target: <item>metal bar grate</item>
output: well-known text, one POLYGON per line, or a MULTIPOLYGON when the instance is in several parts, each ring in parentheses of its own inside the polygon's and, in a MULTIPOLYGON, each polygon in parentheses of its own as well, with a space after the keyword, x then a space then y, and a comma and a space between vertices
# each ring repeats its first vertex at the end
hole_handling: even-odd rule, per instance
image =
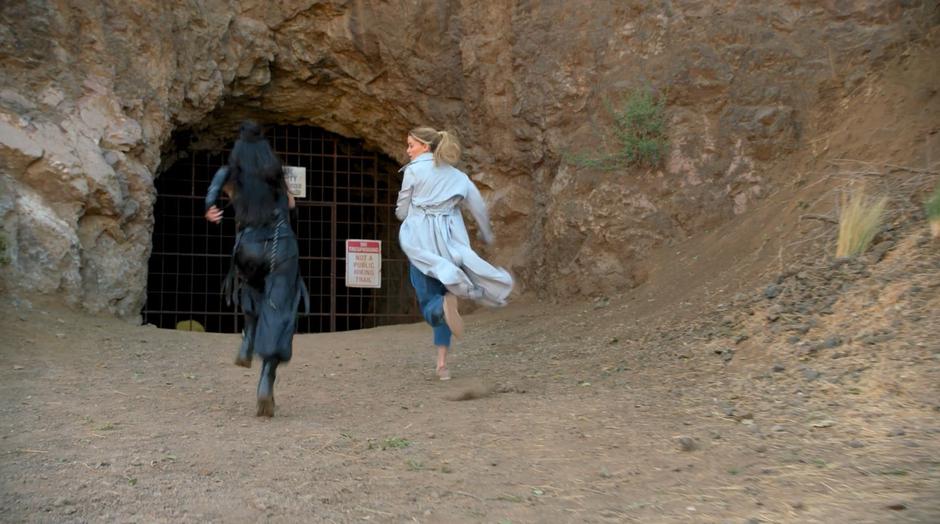
MULTIPOLYGON (((311 296, 311 312, 298 317, 298 333, 350 330, 420 320, 408 281, 407 260, 400 250, 397 239, 398 224, 393 212, 401 179, 393 162, 365 149, 361 143, 313 127, 274 126, 265 134, 285 166, 305 167, 307 198, 299 199, 291 221, 299 242, 300 270, 311 296), (382 240, 383 250, 382 288, 378 289, 345 288, 345 241, 349 238, 382 240)), ((152 253, 149 265, 147 303, 143 312, 145 322, 172 329, 181 321, 196 320, 208 331, 236 333, 243 327, 239 312, 225 304, 221 292, 222 279, 228 270, 235 234, 233 210, 227 208, 221 226, 210 224, 203 219, 204 197, 214 172, 226 162, 228 151, 192 150, 158 178, 152 253)))

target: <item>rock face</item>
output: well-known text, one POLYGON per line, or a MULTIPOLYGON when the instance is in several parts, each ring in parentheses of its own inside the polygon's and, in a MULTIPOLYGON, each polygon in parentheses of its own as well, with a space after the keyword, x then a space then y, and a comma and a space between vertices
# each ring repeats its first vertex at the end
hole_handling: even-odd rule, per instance
POLYGON ((523 287, 547 294, 598 293, 643 281, 642 257, 650 248, 731 219, 773 189, 773 167, 806 144, 813 114, 841 92, 852 89, 913 40, 929 33, 939 23, 936 2, 855 0, 819 2, 597 2, 589 9, 567 2, 440 2, 219 0, 215 1, 20 0, 0 3, 0 226, 7 248, 3 287, 58 294, 89 309, 137 319, 144 300, 155 194, 153 182, 174 131, 186 128, 230 131, 241 118, 254 117, 264 122, 311 125, 365 140, 368 145, 402 161, 406 130, 421 124, 458 129, 466 146, 464 166, 488 197, 498 239, 490 255, 519 275, 523 287), (567 165, 563 156, 573 151, 602 151, 610 124, 604 105, 637 88, 666 92, 671 152, 662 169, 600 173, 567 165))

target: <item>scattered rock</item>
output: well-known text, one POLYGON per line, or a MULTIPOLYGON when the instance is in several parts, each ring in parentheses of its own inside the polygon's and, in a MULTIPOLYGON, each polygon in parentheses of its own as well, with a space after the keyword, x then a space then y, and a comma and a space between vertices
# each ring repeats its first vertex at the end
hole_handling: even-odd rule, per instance
POLYGON ((779 373, 785 371, 786 368, 781 364, 775 364, 772 368, 772 372, 779 373))
POLYGON ((888 432, 887 435, 889 437, 893 437, 902 436, 906 435, 906 433, 903 429, 897 428, 899 429, 894 429, 888 432))
POLYGON ((802 368, 802 373, 804 377, 807 381, 813 381, 817 379, 821 376, 820 372, 808 367, 802 368))
POLYGON ((730 362, 734 356, 734 350, 730 348, 719 348, 714 351, 714 353, 721 356, 722 360, 726 363, 730 362))
POLYGON ((807 323, 799 323, 791 325, 788 329, 792 331, 796 332, 802 335, 804 335, 809 332, 812 326, 807 323))
POLYGON ((812 427, 817 428, 827 428, 832 426, 836 424, 836 422, 830 419, 824 419, 826 420, 821 420, 816 422, 812 424, 812 427))
POLYGON ((894 247, 895 243, 892 241, 884 241, 872 247, 868 255, 871 261, 874 263, 880 262, 884 257, 887 252, 894 247))
POLYGON ((880 333, 871 334, 861 337, 860 341, 866 345, 875 345, 881 343, 890 341, 895 338, 895 333, 888 331, 884 331, 880 333))
POLYGON ((773 299, 780 295, 780 290, 778 286, 774 284, 769 284, 764 290, 764 296, 768 299, 773 299))
POLYGON ((677 436, 675 440, 680 450, 685 452, 689 452, 694 450, 698 447, 695 441, 692 437, 686 436, 677 436))
POLYGON ((798 344, 795 350, 797 355, 801 358, 808 357, 816 353, 815 349, 804 341, 798 344))
POLYGON ((721 410, 726 416, 733 417, 736 410, 734 406, 724 401, 720 401, 718 405, 721 410))
POLYGON ((775 306, 768 309, 766 315, 766 319, 770 322, 774 322, 780 318, 781 312, 781 308, 775 306))
POLYGON ((907 507, 906 503, 902 502, 895 502, 891 503, 886 506, 887 508, 892 510, 899 511, 907 509, 907 507))
POLYGON ((858 440, 852 440, 848 442, 848 445, 853 448, 861 448, 865 446, 866 445, 862 442, 858 440))

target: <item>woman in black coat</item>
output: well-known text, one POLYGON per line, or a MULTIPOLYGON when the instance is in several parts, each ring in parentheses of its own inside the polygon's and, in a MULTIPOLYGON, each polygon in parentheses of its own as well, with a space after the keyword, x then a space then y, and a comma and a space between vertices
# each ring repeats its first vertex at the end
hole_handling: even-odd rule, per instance
POLYGON ((298 245, 289 220, 289 210, 294 207, 293 196, 289 193, 281 164, 263 135, 258 124, 247 120, 240 127, 239 137, 230 153, 228 164, 215 174, 206 197, 206 219, 213 223, 220 223, 223 212, 216 204, 222 189, 232 197, 238 229, 233 255, 236 272, 230 274, 225 287, 241 306, 246 321, 242 344, 235 361, 236 365, 250 368, 254 354, 263 361, 257 394, 257 415, 271 417, 274 413, 274 385, 278 364, 290 361, 292 354, 292 339, 296 325, 297 308, 302 297, 308 302, 305 288, 299 273, 298 245))

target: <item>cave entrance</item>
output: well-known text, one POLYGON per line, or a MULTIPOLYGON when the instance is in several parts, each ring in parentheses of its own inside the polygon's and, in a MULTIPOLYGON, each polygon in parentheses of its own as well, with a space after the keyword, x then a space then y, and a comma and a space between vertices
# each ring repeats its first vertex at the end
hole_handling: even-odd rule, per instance
MULTIPOLYGON (((344 331, 420 320, 408 277, 408 261, 399 248, 394 210, 401 179, 395 163, 383 155, 365 149, 361 141, 341 137, 316 127, 268 126, 266 136, 284 165, 305 168, 306 198, 297 198, 296 211, 291 213, 291 223, 298 240, 300 255, 300 271, 311 296, 310 314, 299 311, 297 333, 344 331), (345 287, 346 239, 382 240, 382 268, 381 289, 351 288, 345 287)), ((185 144, 172 165, 156 179, 157 198, 154 214, 155 220, 147 286, 147 302, 143 311, 144 322, 164 328, 176 328, 180 322, 196 320, 209 332, 238 333, 244 326, 239 310, 226 304, 221 292, 223 278, 228 271, 236 232, 232 208, 227 206, 221 227, 204 220, 204 197, 214 172, 227 161, 228 149, 201 149, 185 144)))

